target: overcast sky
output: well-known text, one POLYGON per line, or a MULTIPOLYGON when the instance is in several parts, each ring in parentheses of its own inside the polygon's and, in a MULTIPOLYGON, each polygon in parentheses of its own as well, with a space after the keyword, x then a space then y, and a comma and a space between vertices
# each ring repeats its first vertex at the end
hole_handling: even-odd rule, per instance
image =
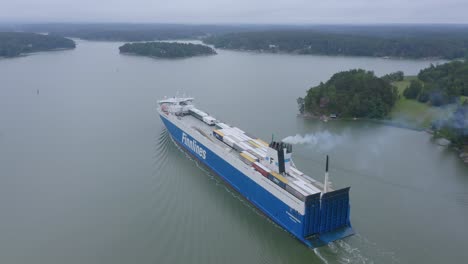
POLYGON ((178 23, 263 23, 300 24, 367 23, 468 23, 468 0, 285 0, 281 1, 271 0, 0 0, 0 21, 7 22, 155 22, 178 23))

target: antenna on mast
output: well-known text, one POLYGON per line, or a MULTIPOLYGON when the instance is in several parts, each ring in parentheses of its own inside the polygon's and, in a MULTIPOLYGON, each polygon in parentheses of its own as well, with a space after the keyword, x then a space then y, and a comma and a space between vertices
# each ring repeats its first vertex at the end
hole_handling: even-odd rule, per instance
POLYGON ((328 181, 329 175, 328 171, 329 163, 329 157, 330 156, 326 155, 326 166, 325 177, 324 184, 323 193, 327 193, 328 191, 328 181))

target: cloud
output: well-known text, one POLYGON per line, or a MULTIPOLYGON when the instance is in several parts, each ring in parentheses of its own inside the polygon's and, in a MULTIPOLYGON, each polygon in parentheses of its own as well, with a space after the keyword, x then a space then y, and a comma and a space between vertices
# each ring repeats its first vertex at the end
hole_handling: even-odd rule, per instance
POLYGON ((412 1, 394 0, 377 1, 371 0, 352 0, 346 1, 332 0, 328 1, 308 0, 275 1, 259 0, 201 0, 197 1, 187 0, 102 0, 98 1, 86 0, 79 1, 73 0, 18 0, 3 2, 0 11, 0 17, 4 21, 71 22, 164 22, 187 23, 280 23, 290 24, 301 23, 468 23, 468 17, 465 13, 468 8, 468 2, 457 0, 416 0, 412 1))

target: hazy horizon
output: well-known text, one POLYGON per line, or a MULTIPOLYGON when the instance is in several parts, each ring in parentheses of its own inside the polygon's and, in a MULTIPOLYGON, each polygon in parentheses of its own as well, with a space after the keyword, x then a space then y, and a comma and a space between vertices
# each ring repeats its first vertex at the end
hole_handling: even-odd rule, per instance
POLYGON ((106 0, 98 2, 90 0, 84 0, 79 2, 71 0, 44 0, 39 2, 30 0, 20 0, 13 2, 4 2, 0 11, 0 23, 137 23, 198 24, 266 24, 297 25, 328 24, 468 24, 466 13, 468 9, 468 2, 457 0, 438 1, 432 0, 427 1, 417 0, 410 2, 400 0, 392 1, 352 0, 345 2, 334 0, 325 3, 317 1, 294 0, 286 2, 274 2, 263 0, 252 1, 240 0, 235 2, 223 0, 219 1, 209 0, 202 0, 195 2, 184 0, 175 0, 171 1, 155 0, 116 1, 106 0))

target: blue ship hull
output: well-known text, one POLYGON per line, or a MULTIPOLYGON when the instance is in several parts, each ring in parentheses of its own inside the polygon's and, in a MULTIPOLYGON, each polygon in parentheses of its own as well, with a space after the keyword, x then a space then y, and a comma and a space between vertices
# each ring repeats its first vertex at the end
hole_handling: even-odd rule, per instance
MULTIPOLYGON (((311 198, 308 204, 305 215, 301 215, 275 196, 266 190, 214 152, 208 147, 195 140, 190 134, 175 125, 163 115, 159 115, 174 141, 200 162, 214 172, 252 204, 277 224, 286 230, 303 243, 309 247, 313 248, 325 245, 330 242, 353 234, 354 232, 349 223, 349 201, 348 194, 349 188, 346 188, 346 200, 340 201, 347 210, 345 217, 346 225, 335 228, 329 226, 331 221, 320 221, 324 216, 320 203, 320 196, 317 195, 311 198), (207 152, 202 156, 194 149, 183 143, 183 137, 195 142, 207 152), (318 222, 323 222, 326 224, 321 226, 318 222), (313 233, 313 235, 308 236, 306 235, 313 233), (329 231, 330 227, 334 230, 329 231)), ((330 216, 336 213, 331 206, 328 210, 330 216)), ((337 201, 331 201, 333 204, 337 201)))

